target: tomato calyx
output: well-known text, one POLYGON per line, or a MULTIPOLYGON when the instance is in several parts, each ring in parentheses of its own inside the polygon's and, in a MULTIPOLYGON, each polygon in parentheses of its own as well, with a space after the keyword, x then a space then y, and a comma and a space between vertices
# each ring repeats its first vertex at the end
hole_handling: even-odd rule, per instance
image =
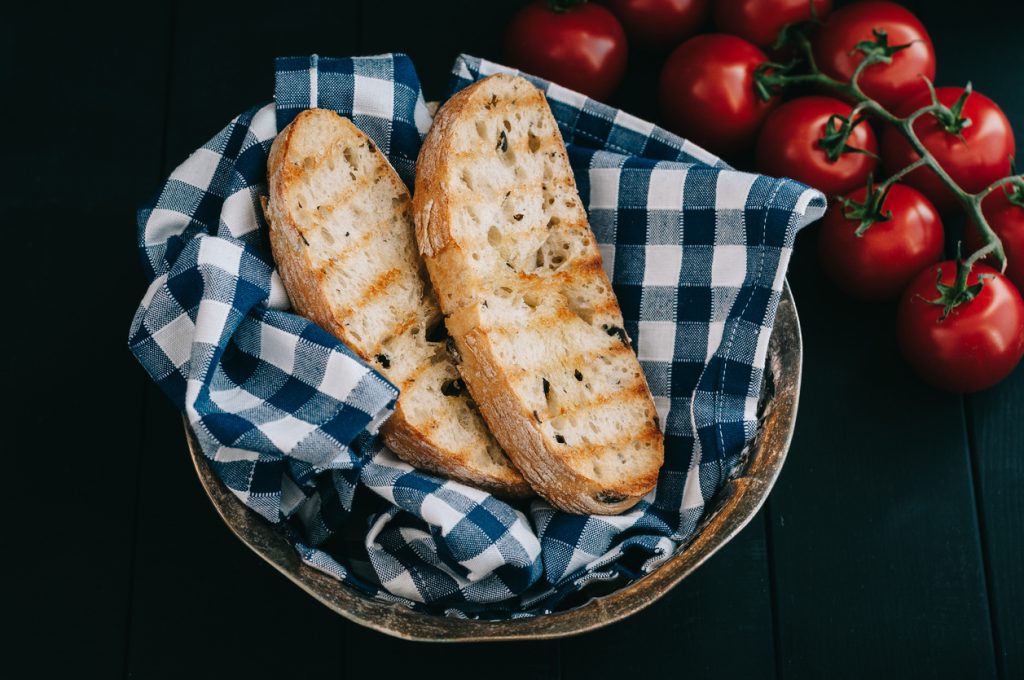
POLYGON ((912 46, 916 41, 898 45, 889 45, 889 36, 886 30, 879 28, 872 28, 873 40, 865 40, 857 43, 851 51, 851 55, 859 51, 866 55, 864 60, 873 63, 880 63, 891 64, 893 55, 912 46))
POLYGON ((779 31, 778 35, 771 46, 771 50, 780 50, 786 47, 800 48, 809 43, 811 32, 824 23, 817 15, 817 8, 812 0, 810 7, 812 16, 810 18, 784 25, 779 31))
POLYGON ((1024 208, 1024 178, 1018 177, 1003 187, 1003 190, 1009 203, 1018 207, 1024 208))
POLYGON ((976 283, 968 286, 967 279, 972 267, 960 258, 960 246, 958 242, 957 251, 957 272, 952 286, 942 283, 943 273, 940 267, 937 272, 935 287, 939 293, 938 297, 931 300, 921 297, 926 303, 943 307, 943 312, 937 322, 943 322, 956 307, 968 303, 973 300, 980 294, 984 287, 986 279, 994 278, 992 274, 978 274, 976 283))
POLYGON ((847 220, 860 222, 854 234, 858 237, 862 237, 873 224, 880 222, 892 220, 893 214, 891 210, 881 210, 892 186, 888 183, 876 188, 873 181, 873 176, 869 174, 865 196, 863 202, 844 197, 839 197, 844 209, 843 215, 847 220))
POLYGON ((547 4, 550 10, 556 13, 564 13, 569 11, 575 7, 586 3, 588 0, 548 0, 547 4))
POLYGON ((766 102, 783 93, 786 87, 791 81, 790 75, 802 64, 799 59, 788 63, 770 62, 764 62, 756 67, 753 74, 755 92, 760 100, 766 102))
POLYGON ((1015 158, 1011 156, 1010 158, 1011 176, 1010 180, 1001 187, 1008 202, 1013 205, 1024 208, 1024 176, 1017 173, 1015 158))
POLYGON ((865 121, 864 117, 858 116, 856 110, 849 116, 844 116, 840 114, 833 114, 827 119, 823 136, 818 140, 818 144, 825 152, 826 156, 830 162, 836 162, 845 153, 861 153, 877 159, 877 155, 869 151, 848 144, 849 137, 857 126, 865 121))
POLYGON ((932 100, 931 114, 945 131, 959 138, 961 142, 967 144, 962 131, 972 125, 972 119, 962 116, 964 107, 973 90, 971 81, 967 83, 962 93, 950 108, 939 102, 935 88, 930 79, 924 78, 930 92, 932 100))

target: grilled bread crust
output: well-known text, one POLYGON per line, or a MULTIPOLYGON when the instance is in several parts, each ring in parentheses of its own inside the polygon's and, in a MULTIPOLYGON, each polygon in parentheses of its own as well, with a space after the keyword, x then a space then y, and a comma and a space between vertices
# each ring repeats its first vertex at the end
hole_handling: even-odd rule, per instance
POLYGON ((534 489, 557 508, 576 513, 616 514, 630 507, 655 487, 663 458, 663 439, 649 388, 623 328, 622 317, 578 193, 562 139, 543 93, 524 79, 502 74, 483 79, 458 93, 440 109, 418 157, 414 205, 417 240, 458 352, 457 367, 495 437, 534 489))
POLYGON ((384 442, 401 458, 412 465, 510 498, 531 495, 531 489, 487 430, 448 353, 441 314, 417 252, 408 190, 376 146, 350 121, 329 110, 315 109, 302 112, 274 139, 268 163, 269 196, 264 202, 273 255, 295 310, 333 334, 401 389, 395 412, 381 430, 384 442))

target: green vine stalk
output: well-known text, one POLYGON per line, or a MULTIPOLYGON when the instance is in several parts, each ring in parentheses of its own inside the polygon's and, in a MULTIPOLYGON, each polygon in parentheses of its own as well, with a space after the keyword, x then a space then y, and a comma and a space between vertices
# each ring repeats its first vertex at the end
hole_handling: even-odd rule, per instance
MULTIPOLYGON (((810 84, 824 87, 854 103, 853 112, 837 131, 834 124, 830 125, 831 134, 823 145, 828 153, 837 149, 853 151, 843 147, 852 130, 870 115, 896 127, 920 158, 875 187, 869 187, 869 197, 874 190, 883 199, 891 185, 911 172, 925 166, 929 167, 957 198, 982 237, 982 246, 966 258, 958 269, 954 290, 966 290, 967 277, 974 264, 985 257, 991 257, 1002 272, 1006 266, 1006 257, 1001 240, 989 224, 983 212, 982 203, 989 194, 998 189, 1010 187, 1019 195, 1024 191, 1024 176, 1010 175, 994 182, 984 189, 974 194, 964 191, 925 147, 914 129, 914 124, 921 116, 932 115, 941 121, 947 120, 965 127, 970 123, 959 117, 960 109, 972 90, 967 86, 964 97, 951 109, 937 101, 930 81, 928 85, 933 93, 933 102, 904 117, 896 116, 875 100, 865 94, 859 83, 861 74, 872 65, 891 62, 893 55, 911 45, 890 46, 885 31, 875 31, 874 41, 863 41, 854 48, 865 56, 847 82, 839 81, 823 73, 816 64, 810 40, 799 24, 783 32, 778 45, 791 44, 798 48, 798 57, 786 64, 771 62, 762 65, 755 75, 755 89, 764 100, 777 95, 789 85, 810 84), (806 65, 806 72, 798 72, 802 67, 806 65)), ((869 225, 863 223, 857 233, 862 234, 869 225)), ((876 210, 877 217, 884 217, 876 210)))

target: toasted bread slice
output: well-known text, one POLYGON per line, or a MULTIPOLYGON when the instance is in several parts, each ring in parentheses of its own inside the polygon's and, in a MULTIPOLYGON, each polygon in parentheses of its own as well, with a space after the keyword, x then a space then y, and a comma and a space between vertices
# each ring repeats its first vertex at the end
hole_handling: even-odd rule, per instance
POLYGON ((270 240, 275 260, 295 310, 332 333, 401 389, 395 412, 381 430, 385 444, 410 464, 508 497, 530 495, 529 486, 487 430, 448 353, 441 314, 416 249, 409 192, 383 155, 359 129, 333 111, 316 109, 302 112, 274 140, 268 163, 269 197, 263 208, 270 224, 270 240))
POLYGON ((576 189, 564 144, 543 93, 523 78, 497 74, 473 84, 449 100, 440 110, 419 154, 414 201, 417 240, 459 354, 459 370, 494 435, 533 488, 556 507, 578 513, 613 514, 629 508, 654 487, 663 461, 663 440, 649 388, 624 331, 621 311, 603 268, 601 256, 576 189))

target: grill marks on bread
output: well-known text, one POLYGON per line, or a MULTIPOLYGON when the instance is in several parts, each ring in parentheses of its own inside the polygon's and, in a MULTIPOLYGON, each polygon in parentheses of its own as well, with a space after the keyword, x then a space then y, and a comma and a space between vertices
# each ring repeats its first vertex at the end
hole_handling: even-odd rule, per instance
POLYGON ((500 74, 480 81, 458 94, 440 110, 418 159, 415 210, 417 240, 463 363, 458 366, 494 434, 536 490, 557 506, 574 512, 615 513, 627 508, 654 487, 663 457, 663 443, 649 389, 623 329, 622 318, 576 189, 564 146, 543 94, 523 79, 500 74))
POLYGON ((442 341, 431 335, 442 317, 416 248, 408 190, 373 143, 351 123, 330 110, 304 110, 274 141, 268 165, 270 195, 265 207, 275 259, 295 310, 334 334, 402 390, 396 411, 382 429, 384 440, 404 461, 503 495, 522 496, 531 493, 527 484, 490 434, 468 394, 444 394, 441 387, 460 377, 442 341))

